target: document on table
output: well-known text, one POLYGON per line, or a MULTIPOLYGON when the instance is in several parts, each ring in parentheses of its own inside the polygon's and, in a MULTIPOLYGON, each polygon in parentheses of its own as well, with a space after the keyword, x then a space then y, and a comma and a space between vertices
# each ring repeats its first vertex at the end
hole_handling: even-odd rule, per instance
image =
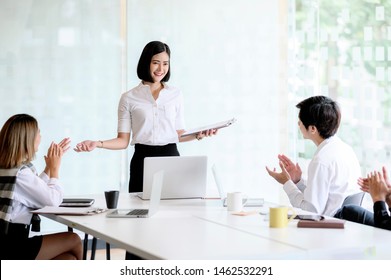
POLYGON ((185 131, 185 133, 180 136, 182 137, 190 135, 198 134, 198 133, 212 129, 218 129, 230 126, 231 125, 237 121, 235 120, 237 119, 233 118, 226 121, 224 121, 208 125, 201 127, 190 129, 185 131))
POLYGON ((70 215, 91 215, 105 212, 107 209, 100 208, 94 207, 87 207, 83 208, 79 207, 61 207, 47 206, 40 209, 35 210, 31 211, 31 213, 42 214, 49 214, 70 215))

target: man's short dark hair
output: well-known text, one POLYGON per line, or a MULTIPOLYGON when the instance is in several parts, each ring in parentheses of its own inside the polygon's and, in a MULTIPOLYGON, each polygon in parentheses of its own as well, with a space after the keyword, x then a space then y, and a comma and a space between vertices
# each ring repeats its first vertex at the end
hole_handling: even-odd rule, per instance
MULTIPOLYGON (((169 58, 170 58, 170 49, 168 45, 159 41, 152 41, 147 44, 144 48, 140 57, 137 68, 137 74, 139 78, 143 81, 149 82, 153 83, 154 82, 150 74, 150 64, 153 56, 160 53, 165 52, 167 53, 169 58)), ((166 82, 169 80, 171 72, 171 67, 169 67, 169 69, 165 76, 162 80, 162 82, 166 82)))
POLYGON ((316 126, 320 136, 324 139, 326 139, 336 134, 339 127, 341 118, 341 114, 340 109, 337 103, 331 99, 325 96, 313 96, 302 101, 295 106, 300 109, 299 116, 300 121, 301 121, 307 130, 310 125, 316 126))

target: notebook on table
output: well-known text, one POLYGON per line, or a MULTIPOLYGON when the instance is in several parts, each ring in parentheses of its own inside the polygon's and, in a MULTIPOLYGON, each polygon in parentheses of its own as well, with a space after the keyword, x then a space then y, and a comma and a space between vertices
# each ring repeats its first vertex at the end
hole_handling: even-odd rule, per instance
POLYGON ((207 180, 207 156, 173 156, 171 157, 146 157, 144 160, 143 191, 137 195, 142 199, 150 199, 153 174, 160 170, 164 171, 164 176, 161 199, 183 199, 204 198, 206 194, 207 180))
POLYGON ((62 207, 88 207, 92 205, 95 201, 94 199, 88 198, 64 198, 62 202, 59 206, 62 207))
MULTIPOLYGON (((212 170, 216 185, 218 189, 218 191, 224 207, 227 207, 227 201, 226 197, 227 195, 222 184, 220 174, 217 169, 216 165, 212 165, 212 170)), ((243 203, 245 207, 262 207, 264 203, 264 199, 262 198, 243 198, 243 203)))
POLYGON ((336 219, 332 219, 324 218, 324 219, 316 221, 314 220, 300 220, 297 225, 300 228, 336 228, 343 229, 345 224, 345 220, 336 219))
POLYGON ((164 174, 163 170, 156 172, 153 176, 153 181, 149 205, 148 209, 143 208, 127 209, 117 209, 112 211, 107 214, 107 217, 112 218, 146 218, 150 217, 155 214, 158 210, 160 202, 161 194, 163 184, 164 174))

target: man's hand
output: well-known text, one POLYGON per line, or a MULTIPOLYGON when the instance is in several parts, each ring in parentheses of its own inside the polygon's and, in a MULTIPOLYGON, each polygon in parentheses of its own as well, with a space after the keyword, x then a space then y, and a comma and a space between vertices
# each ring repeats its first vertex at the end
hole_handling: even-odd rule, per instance
POLYGON ((289 173, 290 177, 290 178, 295 184, 299 182, 301 178, 302 174, 302 172, 300 167, 297 162, 295 165, 287 156, 283 155, 278 155, 278 158, 283 165, 287 172, 289 173))
POLYGON ((368 182, 367 187, 368 185, 368 191, 370 194, 372 198, 373 202, 380 201, 386 201, 386 197, 388 196, 390 191, 387 185, 382 173, 380 172, 376 172, 376 171, 367 176, 368 182))
POLYGON ((291 180, 291 176, 290 175, 286 169, 283 163, 280 160, 279 164, 282 171, 280 172, 276 172, 276 168, 272 169, 274 170, 269 169, 266 165, 266 169, 270 176, 274 178, 275 180, 281 184, 285 184, 287 181, 291 180))

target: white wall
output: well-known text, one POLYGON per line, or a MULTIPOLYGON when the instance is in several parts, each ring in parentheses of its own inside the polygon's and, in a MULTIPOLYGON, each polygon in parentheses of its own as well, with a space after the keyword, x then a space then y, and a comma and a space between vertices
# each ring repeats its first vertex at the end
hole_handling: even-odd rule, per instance
MULTIPOLYGON (((278 86, 279 46, 278 1, 227 1, 223 0, 211 1, 203 0, 199 1, 163 0, 157 6, 156 1, 144 1, 128 1, 128 55, 129 89, 139 83, 135 71, 139 55, 146 42, 154 40, 162 40, 170 46, 172 52, 171 63, 172 76, 170 83, 181 88, 185 97, 186 124, 190 128, 237 117, 237 123, 228 129, 222 129, 216 137, 204 141, 179 144, 181 155, 208 154, 210 164, 215 163, 225 175, 223 180, 227 190, 240 190, 251 194, 277 200, 277 188, 271 184, 264 167, 267 164, 273 164, 279 148, 279 109, 278 86)), ((210 180, 211 192, 215 191, 214 182, 210 180)))

